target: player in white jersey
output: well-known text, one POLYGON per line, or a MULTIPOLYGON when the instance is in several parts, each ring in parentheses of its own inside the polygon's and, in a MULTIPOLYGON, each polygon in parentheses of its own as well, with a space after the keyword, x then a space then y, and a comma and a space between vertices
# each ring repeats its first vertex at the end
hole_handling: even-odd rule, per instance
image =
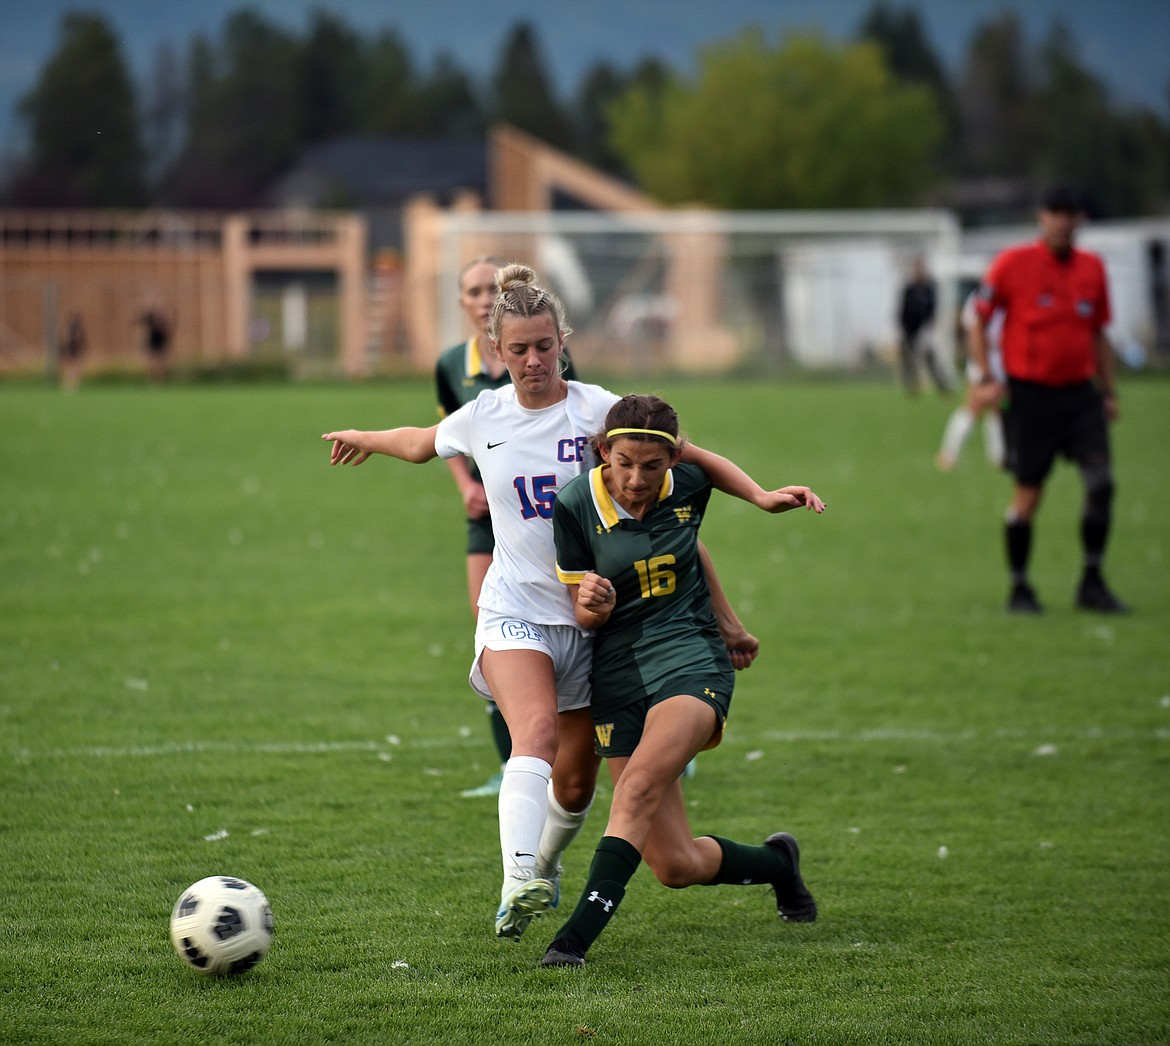
MULTIPOLYGON (((328 432, 332 464, 360 464, 375 453, 418 463, 457 454, 472 455, 480 466, 496 538, 496 551, 481 592, 471 682, 476 691, 497 701, 512 734, 512 755, 507 763, 498 797, 504 884, 496 917, 496 935, 517 941, 530 921, 558 903, 561 855, 582 826, 593 797, 598 767, 590 710, 591 635, 579 631, 567 591, 557 578, 551 516, 556 493, 565 482, 597 464, 589 441, 618 397, 598 387, 565 381, 559 374, 565 336, 569 334, 560 300, 535 284, 535 273, 524 265, 508 265, 497 273, 498 294, 488 326, 492 350, 505 360, 513 385, 485 392, 431 428, 328 432)), ((728 460, 690 445, 687 459, 703 466, 717 488, 771 511, 781 511, 786 503, 779 491, 765 491, 728 460)))
MULTIPOLYGON (((1005 450, 1002 419, 998 403, 988 396, 986 387, 981 385, 982 373, 974 361, 968 360, 966 371, 968 390, 964 401, 948 417, 939 449, 936 454, 935 463, 940 470, 949 471, 955 467, 963 447, 977 421, 982 417, 985 456, 990 463, 998 468, 1003 466, 1005 450)), ((997 313, 987 328, 988 346, 988 365, 994 382, 1001 383, 1005 380, 999 346, 999 338, 1002 326, 1002 313, 997 313)), ((960 313, 960 325, 965 337, 977 321, 975 310, 976 293, 972 292, 965 301, 960 313)))
POLYGON ((554 574, 549 574, 546 542, 533 539, 534 528, 551 535, 552 505, 558 488, 571 477, 592 467, 595 458, 587 434, 591 425, 600 424, 618 396, 598 386, 566 381, 563 399, 541 408, 524 407, 515 385, 486 392, 438 424, 434 446, 439 457, 474 454, 487 491, 503 492, 503 503, 493 505, 492 522, 499 548, 485 578, 479 601, 480 611, 502 613, 541 623, 575 625, 573 613, 554 574))

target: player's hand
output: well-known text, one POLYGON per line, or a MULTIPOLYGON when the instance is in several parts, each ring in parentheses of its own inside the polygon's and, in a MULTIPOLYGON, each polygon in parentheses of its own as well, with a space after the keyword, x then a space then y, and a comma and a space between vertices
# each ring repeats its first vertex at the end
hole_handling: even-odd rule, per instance
POLYGON ((754 635, 742 630, 734 634, 723 633, 724 639, 732 666, 737 671, 748 668, 759 654, 759 641, 754 635))
POLYGON ((996 381, 975 384, 970 387, 968 399, 971 407, 976 411, 994 409, 998 408, 1006 394, 1006 387, 1003 383, 996 381))
POLYGON ((778 513, 802 507, 812 510, 819 514, 824 512, 826 505, 811 489, 804 486, 795 485, 783 487, 772 491, 764 491, 756 500, 757 506, 771 513, 778 513))
POLYGON ((361 464, 369 457, 371 452, 360 445, 363 434, 356 430, 345 430, 323 434, 322 439, 332 442, 330 465, 353 463, 356 466, 361 464))
POLYGON ((477 482, 471 482, 462 493, 466 514, 469 519, 482 519, 489 516, 489 505, 483 485, 477 482))
POLYGON ((616 592, 610 580, 592 572, 588 572, 578 587, 577 600, 578 605, 591 613, 608 617, 616 605, 616 592))

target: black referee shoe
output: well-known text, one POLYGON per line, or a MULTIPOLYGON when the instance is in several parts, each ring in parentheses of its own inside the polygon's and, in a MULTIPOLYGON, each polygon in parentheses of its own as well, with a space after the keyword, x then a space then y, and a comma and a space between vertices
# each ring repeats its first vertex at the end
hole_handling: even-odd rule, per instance
POLYGON ((1103 613, 1124 614, 1129 612, 1129 607, 1112 593, 1098 575, 1097 577, 1084 577, 1078 587, 1075 603, 1078 608, 1103 613))
POLYGON ((1015 582, 1012 588, 1005 608, 1009 613, 1022 614, 1041 614, 1044 608, 1038 600, 1034 591, 1026 582, 1015 582))
POLYGON ((792 870, 791 876, 783 882, 773 883, 778 912, 783 921, 798 922, 815 922, 817 915, 817 907, 814 899, 802 879, 799 868, 799 847, 794 837, 784 831, 769 836, 764 843, 787 854, 792 870))
POLYGON ((573 937, 562 937, 557 939, 550 945, 541 961, 540 966, 573 967, 583 967, 585 963, 585 951, 573 937))

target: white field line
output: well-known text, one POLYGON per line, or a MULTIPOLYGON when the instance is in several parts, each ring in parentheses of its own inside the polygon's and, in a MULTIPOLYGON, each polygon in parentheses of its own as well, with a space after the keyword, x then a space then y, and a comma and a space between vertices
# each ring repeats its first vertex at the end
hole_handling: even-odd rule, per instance
MULTIPOLYGON (((311 755, 353 752, 386 753, 397 747, 423 749, 461 748, 482 743, 482 739, 463 737, 432 737, 389 742, 368 741, 308 742, 244 742, 203 741, 171 742, 157 745, 105 746, 35 749, 28 747, 10 747, 6 754, 14 761, 88 759, 118 759, 151 758, 205 754, 256 755, 311 755)), ((1170 729, 1158 728, 1148 731, 1094 728, 1071 730, 1060 726, 1043 731, 1008 729, 945 732, 926 730, 881 729, 857 731, 769 731, 749 737, 736 737, 733 732, 725 739, 723 747, 758 746, 761 742, 863 745, 867 744, 918 743, 929 746, 966 745, 996 741, 1039 743, 1058 741, 1086 741, 1127 742, 1170 739, 1170 729)))

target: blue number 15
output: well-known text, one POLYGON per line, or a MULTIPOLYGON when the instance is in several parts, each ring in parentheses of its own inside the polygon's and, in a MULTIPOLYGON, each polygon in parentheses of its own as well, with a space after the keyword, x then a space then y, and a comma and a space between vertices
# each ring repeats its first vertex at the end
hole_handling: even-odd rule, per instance
POLYGON ((552 517, 556 493, 553 488, 556 482, 556 475, 531 477, 532 495, 530 499, 527 489, 527 477, 519 476, 513 480, 513 485, 517 492, 520 501, 522 518, 531 519, 537 516, 547 519, 552 517))

